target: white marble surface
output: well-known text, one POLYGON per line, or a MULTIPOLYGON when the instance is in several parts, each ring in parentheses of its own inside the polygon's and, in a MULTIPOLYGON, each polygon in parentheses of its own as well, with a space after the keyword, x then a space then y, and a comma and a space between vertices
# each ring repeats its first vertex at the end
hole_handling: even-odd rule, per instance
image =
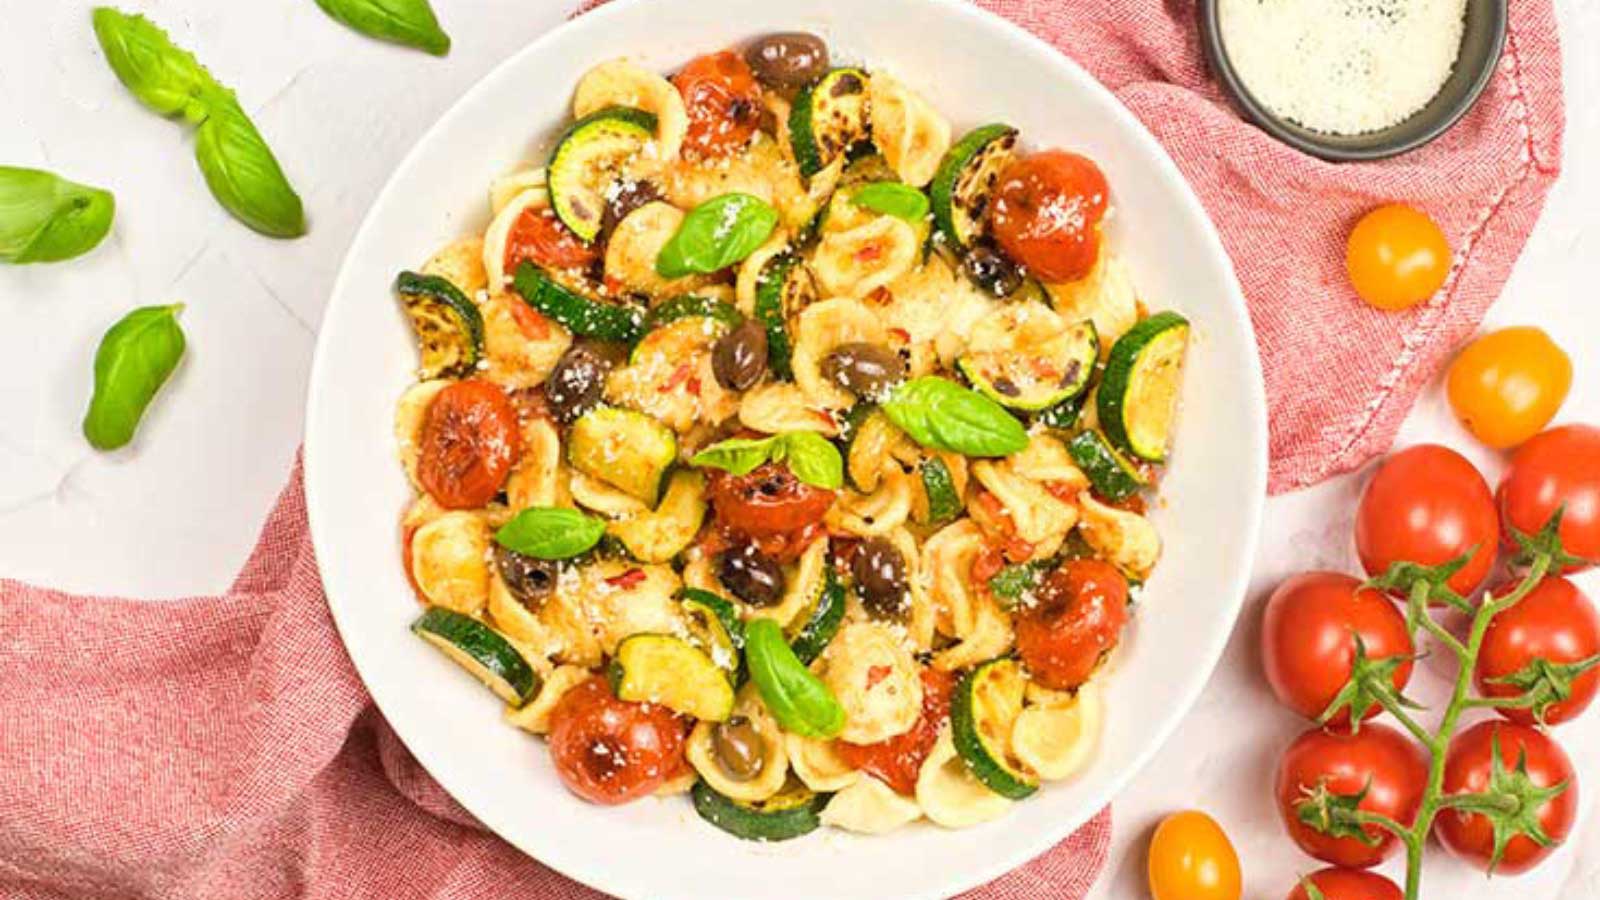
MULTIPOLYGON (((7 362, 0 389, 0 574, 70 590, 166 597, 223 590, 246 556, 301 441, 303 397, 317 322, 344 248, 386 175, 429 123, 493 64, 565 16, 569 2, 435 0, 457 48, 443 61, 369 42, 329 22, 310 1, 220 4, 193 0, 141 0, 127 4, 152 14, 239 92, 305 197, 313 226, 308 239, 285 243, 258 237, 227 218, 205 193, 184 130, 137 108, 105 68, 90 33, 87 3, 0 0, 0 162, 49 168, 115 190, 120 209, 114 234, 94 255, 69 265, 0 270, 0 347, 7 362), (108 455, 93 453, 79 435, 95 343, 108 324, 134 305, 183 300, 191 353, 130 449, 108 455)), ((1359 475, 1271 501, 1250 604, 1202 700, 1161 755, 1118 801, 1111 871, 1095 891, 1102 898, 1143 897, 1143 849, 1160 814, 1186 806, 1206 807, 1227 826, 1244 860, 1248 898, 1281 898, 1298 874, 1316 867, 1286 841, 1272 811, 1267 783, 1277 754, 1301 727, 1261 686, 1255 647, 1260 600, 1276 581, 1301 568, 1350 565, 1349 528, 1359 475)), ((1562 419, 1600 421, 1600 306, 1593 297, 1600 273, 1600 111, 1592 102, 1600 87, 1600 5, 1593 0, 1557 0, 1566 50, 1569 114, 1566 170, 1490 323, 1541 323, 1577 355, 1577 382, 1562 419)), ((1600 897, 1600 825, 1594 824, 1600 781, 1600 715, 1557 732, 1587 777, 1580 830, 1565 848, 1534 876, 1489 882, 1432 850, 1424 895, 1468 900, 1600 897)), ((1403 440, 1438 440, 1458 446, 1494 472, 1499 464, 1455 426, 1435 386, 1412 413, 1403 440)), ((1439 693, 1438 662, 1429 662, 1417 680, 1425 697, 1439 693)), ((1600 598, 1600 577, 1581 582, 1600 598)))

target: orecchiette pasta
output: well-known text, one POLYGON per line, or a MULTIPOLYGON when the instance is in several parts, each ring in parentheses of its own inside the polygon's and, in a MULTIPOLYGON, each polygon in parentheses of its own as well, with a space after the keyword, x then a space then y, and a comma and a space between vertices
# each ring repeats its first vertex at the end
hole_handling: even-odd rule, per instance
POLYGON ((542 735, 548 733, 550 724, 550 713, 567 691, 591 677, 587 668, 575 665, 563 665, 557 667, 545 677, 540 691, 534 699, 520 708, 507 707, 504 717, 512 724, 534 734, 542 735))
POLYGON ((840 736, 843 740, 864 744, 883 740, 906 732, 915 724, 921 713, 922 687, 916 662, 899 638, 887 626, 869 621, 845 625, 824 654, 823 678, 845 710, 847 723, 840 736))
POLYGON ((1086 492, 1079 496, 1083 519, 1078 529, 1089 545, 1136 580, 1144 580, 1155 566, 1161 551, 1160 536, 1148 519, 1138 513, 1109 506, 1095 499, 1091 493, 1086 492))
POLYGON ((609 523, 606 530, 621 540, 631 554, 639 561, 657 563, 668 562, 689 545, 699 533, 706 511, 704 476, 698 472, 686 470, 675 473, 670 480, 664 496, 656 509, 633 514, 609 523))
POLYGON ((864 298, 910 271, 920 252, 919 236, 909 223, 892 216, 878 216, 850 230, 825 233, 814 251, 812 270, 825 293, 841 297, 864 298))
POLYGON ((765 800, 781 790, 787 778, 790 762, 784 735, 752 686, 740 691, 733 713, 748 720, 762 740, 761 762, 758 773, 752 778, 740 779, 723 768, 713 747, 714 723, 700 722, 691 734, 686 747, 686 757, 705 782, 724 796, 746 802, 765 800))
POLYGON ((860 772, 841 757, 834 742, 814 739, 787 733, 785 740, 790 765, 795 774, 809 789, 819 792, 832 792, 846 789, 862 777, 860 772))
POLYGON ((490 201, 491 215, 496 216, 517 197, 526 191, 536 189, 542 192, 547 188, 547 174, 544 167, 524 165, 497 178, 490 185, 490 201))
POLYGON ((828 513, 826 520, 830 528, 863 537, 872 537, 889 533, 908 521, 912 506, 912 478, 898 467, 897 463, 886 468, 873 492, 869 494, 851 492, 840 497, 828 513))
POLYGON ((1113 343, 1139 320, 1138 294, 1127 266, 1121 259, 1108 251, 1103 250, 1095 266, 1084 279, 1076 282, 1044 285, 1057 311, 1068 321, 1093 320, 1101 340, 1102 355, 1108 354, 1113 343))
POLYGON ((922 809, 916 801, 902 796, 876 778, 862 777, 835 794, 821 812, 820 817, 825 824, 862 834, 882 834, 893 831, 922 817, 922 809))
POLYGON ((1064 702, 1028 705, 1017 714, 1010 733, 1010 749, 1015 758, 1043 780, 1060 780, 1075 774, 1093 754, 1100 728, 1101 704, 1097 687, 1090 681, 1079 688, 1076 697, 1064 702))
POLYGON ((692 275, 671 280, 657 273, 656 262, 662 249, 682 224, 684 213, 677 207, 669 203, 658 201, 640 206, 617 223, 607 243, 604 264, 606 277, 626 290, 648 295, 654 298, 666 298, 691 292, 704 283, 703 277, 692 275))
POLYGON ((487 362, 485 377, 509 389, 536 387, 543 383, 572 342, 571 334, 564 328, 534 311, 518 296, 510 292, 502 291, 490 294, 480 306, 484 325, 484 343, 487 362))
POLYGON ((682 581, 669 566, 636 564, 630 561, 607 559, 587 565, 582 569, 579 589, 585 613, 605 654, 613 654, 621 641, 634 634, 655 633, 684 633, 682 615, 675 598, 682 581))
POLYGON ((541 187, 530 187, 512 196, 494 215, 481 243, 481 255, 485 286, 492 293, 499 293, 506 290, 514 273, 506 270, 506 262, 509 239, 520 219, 527 213, 547 208, 549 204, 547 191, 541 187))
POLYGON ((553 507, 567 505, 570 499, 562 459, 559 433, 553 423, 541 417, 531 417, 522 426, 522 455, 506 481, 507 504, 513 511, 533 507, 553 507))
POLYGON ((822 371, 822 364, 827 354, 842 344, 859 342, 880 343, 885 339, 883 326, 871 308, 861 301, 843 297, 839 297, 814 303, 796 316, 795 339, 792 362, 795 381, 809 402, 823 407, 843 409, 851 405, 854 398, 840 387, 827 381, 822 371))
POLYGON ((456 511, 445 513, 416 529, 411 538, 411 572, 417 586, 429 603, 473 615, 483 609, 488 600, 489 572, 486 559, 489 548, 489 529, 482 516, 473 512, 456 511))
POLYGON ((417 442, 430 405, 439 392, 449 384, 448 380, 437 379, 417 383, 408 388, 397 403, 394 424, 394 434, 402 464, 413 485, 421 490, 417 475, 418 451, 417 442))
POLYGON ((964 828, 990 821, 1004 815, 1013 801, 993 792, 973 777, 955 749, 950 730, 946 726, 923 764, 916 784, 916 800, 923 814, 934 823, 947 828, 964 828))
POLYGON ((607 381, 606 396, 611 403, 646 413, 677 431, 685 431, 697 424, 717 424, 735 415, 739 408, 739 397, 719 384, 713 369, 712 354, 717 341, 727 329, 710 318, 689 317, 665 326, 651 333, 634 351, 629 364, 613 372, 607 381))
POLYGON ((839 421, 831 410, 821 405, 814 405, 803 390, 793 383, 771 383, 759 386, 745 393, 740 403, 738 414, 741 425, 768 434, 777 434, 793 431, 814 431, 831 437, 839 434, 839 421))
POLYGON ((485 289, 489 284, 487 272, 484 266, 483 239, 476 236, 469 236, 457 240, 445 246, 423 265, 422 274, 442 277, 451 282, 466 295, 470 297, 485 289))
POLYGON ((580 118, 607 107, 620 106, 641 109, 654 115, 657 121, 656 154, 662 160, 678 159, 688 124, 687 115, 681 94, 665 77, 622 58, 602 63, 590 69, 580 80, 575 91, 573 102, 574 115, 580 118))
POLYGON ((871 122, 874 142, 903 181, 921 188, 932 180, 951 142, 951 130, 948 122, 921 97, 890 75, 880 71, 870 77, 871 122))

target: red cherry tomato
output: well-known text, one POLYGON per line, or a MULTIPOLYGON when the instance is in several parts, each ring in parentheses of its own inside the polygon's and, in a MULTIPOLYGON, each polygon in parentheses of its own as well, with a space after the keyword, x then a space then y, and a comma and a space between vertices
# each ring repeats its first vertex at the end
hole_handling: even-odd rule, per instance
POLYGON ((922 671, 923 699, 921 716, 913 727, 906 733, 871 744, 861 745, 840 741, 834 743, 838 754, 851 766, 874 775, 896 791, 907 796, 914 794, 917 778, 923 763, 937 740, 939 732, 949 713, 949 700, 955 679, 948 672, 928 668, 922 671))
MULTIPOLYGON (((1493 679, 1514 675, 1540 659, 1556 665, 1573 664, 1600 654, 1600 617, 1586 596, 1567 579, 1556 576, 1545 579, 1523 600, 1494 618, 1488 628, 1473 674, 1479 693, 1489 697, 1519 695, 1523 689, 1512 684, 1493 683, 1493 679)), ((1588 707, 1600 685, 1600 669, 1591 668, 1571 679, 1568 698, 1552 703, 1542 711, 1544 724, 1556 724, 1574 719, 1588 707)), ((1533 725, 1538 719, 1534 711, 1524 708, 1500 709, 1501 715, 1520 724, 1533 725)))
POLYGON ((1361 561, 1368 575, 1381 575, 1393 562, 1406 561, 1429 566, 1443 564, 1473 550, 1469 563, 1448 580, 1449 586, 1464 597, 1474 592, 1489 573, 1498 549, 1499 529, 1492 495, 1480 473, 1461 454, 1440 445, 1422 444, 1392 454, 1378 468, 1361 497, 1355 524, 1355 540, 1361 561))
POLYGON ((1307 884, 1313 885, 1322 895, 1323 900, 1402 900, 1402 891, 1389 879, 1376 873, 1362 870, 1330 867, 1318 871, 1304 878, 1285 900, 1312 900, 1307 884))
POLYGON ((1016 649, 1036 682, 1051 689, 1072 690, 1086 682, 1108 652, 1116 647, 1127 618, 1129 588, 1126 578, 1111 564, 1095 559, 1070 559, 1044 579, 1037 591, 1038 600, 1015 618, 1016 649))
POLYGON ((552 210, 546 207, 530 207, 525 209, 514 223, 507 237, 504 261, 504 272, 510 277, 522 262, 530 261, 542 268, 581 269, 589 266, 599 257, 595 247, 582 241, 563 224, 552 210))
POLYGON ((647 795, 683 769, 684 722, 664 706, 618 700, 603 677, 595 676, 564 693, 550 714, 549 751, 560 779, 575 794, 593 803, 615 805, 647 795))
MULTIPOLYGON (((1498 744, 1501 773, 1515 773, 1520 761, 1526 768, 1528 782, 1542 789, 1566 782, 1566 790, 1543 802, 1535 812, 1540 827, 1552 844, 1544 848, 1524 834, 1511 837, 1493 870, 1494 874, 1516 874, 1532 868, 1553 852, 1569 833, 1576 816, 1579 789, 1571 762, 1559 746, 1542 732, 1522 725, 1492 720, 1475 725, 1453 738, 1446 759, 1443 784, 1444 795, 1485 792, 1492 787, 1492 748, 1498 744)), ((1491 820, 1481 813, 1445 808, 1436 819, 1435 830, 1442 844, 1456 856, 1488 871, 1493 853, 1493 830, 1491 820)))
MULTIPOLYGON (((1311 572, 1292 577, 1279 586, 1268 601, 1264 616, 1261 644, 1265 674, 1274 693, 1286 707, 1314 720, 1332 703, 1351 675, 1358 636, 1370 661, 1396 656, 1408 658, 1394 669, 1390 679, 1397 691, 1405 688, 1411 675, 1414 647, 1403 617, 1391 600, 1373 590, 1361 590, 1356 578, 1333 572, 1311 572)), ((1349 724, 1348 706, 1329 721, 1335 725, 1349 724)), ((1375 704, 1364 713, 1368 719, 1382 710, 1375 704)))
POLYGON ((745 146, 758 128, 763 110, 761 90, 749 66, 739 54, 730 50, 705 55, 690 61, 672 80, 684 100, 688 121, 684 145, 691 156, 706 157, 725 156, 745 146))
POLYGON ((1600 560, 1600 427, 1578 424, 1549 429, 1519 446, 1499 487, 1500 508, 1508 534, 1512 528, 1527 535, 1538 533, 1560 507, 1563 511, 1559 532, 1565 552, 1591 562, 1568 564, 1567 573, 1586 568, 1600 560))
POLYGON ((1354 836, 1334 837, 1311 828, 1299 819, 1297 807, 1319 784, 1335 795, 1356 795, 1366 790, 1359 809, 1388 816, 1403 824, 1410 824, 1418 810, 1427 777, 1427 763, 1421 748, 1405 735, 1383 724, 1367 723, 1356 734, 1318 729, 1305 732, 1286 750, 1278 766, 1276 781, 1277 806, 1287 831, 1298 846, 1313 857, 1340 866, 1363 868, 1373 866, 1390 856, 1399 846, 1397 836, 1375 825, 1363 829, 1376 842, 1370 845, 1354 836))
POLYGON ((718 472, 711 477, 709 496, 719 523, 736 532, 751 535, 771 535, 796 531, 821 520, 835 499, 835 492, 801 482, 784 464, 766 463, 741 477, 718 472))
POLYGON ((440 391, 428 407, 419 437, 418 478, 422 486, 440 505, 450 509, 474 509, 488 504, 499 492, 522 451, 517 412, 502 388, 481 379, 453 383, 440 391))
POLYGON ((1109 204, 1109 189, 1103 173, 1093 161, 1084 156, 1053 149, 1016 160, 1001 173, 990 212, 993 233, 1002 250, 1046 282, 1067 282, 1079 280, 1088 274, 1098 259, 1102 222, 1109 204))

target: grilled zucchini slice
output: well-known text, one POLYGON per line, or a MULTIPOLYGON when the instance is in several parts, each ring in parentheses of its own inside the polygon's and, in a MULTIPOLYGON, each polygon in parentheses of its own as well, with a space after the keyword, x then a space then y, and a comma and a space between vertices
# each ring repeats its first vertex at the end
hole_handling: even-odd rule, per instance
POLYGON ((657 125, 656 117, 644 111, 627 107, 613 106, 598 110, 575 121, 558 140, 547 167, 548 188, 553 209, 562 222, 581 240, 592 243, 599 231, 606 203, 606 192, 621 173, 622 166, 654 138, 657 125))
POLYGON ((484 324, 477 306, 453 283, 442 277, 403 271, 396 279, 395 287, 418 340, 420 354, 419 379, 426 381, 441 377, 464 378, 473 373, 483 356, 484 324))
POLYGON ((1097 431, 1082 431, 1067 443, 1067 449, 1074 462, 1088 478, 1095 492, 1108 501, 1119 502, 1135 494, 1148 484, 1148 479, 1097 431))
POLYGON ((509 704, 518 708, 537 694, 540 688, 540 679, 525 659, 503 635, 475 618, 443 607, 430 607, 412 626, 413 632, 434 646, 473 675, 509 704))
POLYGON ((581 415, 568 433, 568 463, 580 472, 617 488, 655 508, 667 472, 678 456, 676 439, 672 431, 652 417, 632 410, 602 406, 581 415))
POLYGON ((797 312, 816 300, 818 295, 817 287, 810 273, 798 256, 792 253, 783 253, 775 256, 764 265, 757 280, 753 315, 766 331, 768 340, 769 367, 776 377, 786 380, 792 379, 791 359, 793 346, 787 322, 790 314, 797 312))
POLYGON ((868 74, 860 68, 845 67, 831 70, 814 85, 803 90, 792 105, 788 124, 794 155, 803 175, 809 178, 852 149, 870 138, 868 90, 868 74))
POLYGON ((1086 320, 1071 325, 1043 304, 1007 304, 976 324, 970 342, 957 365, 973 386, 1003 406, 1020 411, 1038 411, 1053 407, 1086 391, 1099 356, 1099 340, 1092 321, 1086 320))
POLYGON ((1176 410, 1184 357, 1190 330, 1189 322, 1178 313, 1167 311, 1152 316, 1135 325, 1114 344, 1107 360, 1097 398, 1098 419, 1107 436, 1117 445, 1146 461, 1161 462, 1165 460, 1176 410))
POLYGON ((769 842, 788 840, 805 835, 820 826, 819 814, 832 795, 814 793, 792 777, 779 792, 766 800, 748 803, 734 800, 718 793, 703 782, 695 784, 691 795, 696 812, 707 822, 736 837, 746 840, 769 842))
POLYGON ((948 242, 960 248, 966 248, 983 233, 990 199, 1002 171, 1014 159, 1018 131, 1006 124, 990 124, 974 129, 951 146, 940 165, 929 189, 935 224, 948 242))
POLYGON ((956 749, 974 777, 997 794, 1013 800, 1025 798, 1038 790, 1038 779, 1008 759, 1008 748, 1011 726, 1022 710, 1027 682, 1017 661, 1010 658, 1000 658, 984 663, 966 675, 956 687, 951 704, 952 735, 956 749))
POLYGON ((626 701, 655 703, 702 721, 718 722, 726 720, 731 714, 734 702, 733 688, 725 670, 717 666, 707 654, 681 638, 662 634, 636 634, 625 639, 618 646, 609 670, 610 680, 616 697, 626 701))
POLYGON ((639 308, 586 297, 561 285, 532 263, 524 261, 514 274, 513 285, 524 301, 542 314, 558 322, 574 334, 609 341, 632 342, 640 334, 643 315, 639 308))

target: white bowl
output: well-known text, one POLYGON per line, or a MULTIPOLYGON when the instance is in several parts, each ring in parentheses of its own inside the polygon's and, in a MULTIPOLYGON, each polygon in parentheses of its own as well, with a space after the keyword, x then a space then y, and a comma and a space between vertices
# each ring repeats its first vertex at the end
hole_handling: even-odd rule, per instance
POLYGON ((331 609, 355 665, 383 713, 420 763, 484 824, 543 863, 603 891, 632 898, 944 897, 989 880, 1046 850, 1102 808, 1152 755, 1195 700, 1227 640, 1244 592, 1265 494, 1265 409, 1260 365, 1243 299, 1219 238, 1178 170, 1146 130, 1106 91, 1076 65, 1022 29, 956 0, 796 0, 782 4, 736 0, 622 0, 581 17, 534 42, 481 81, 422 138, 381 192, 349 251, 323 322, 310 387, 305 460, 310 523, 331 609), (396 271, 418 264, 448 239, 485 224, 487 182, 521 159, 542 157, 544 143, 567 117, 570 92, 580 74, 597 61, 625 54, 660 70, 766 31, 812 29, 828 38, 837 58, 888 69, 926 95, 960 130, 989 120, 1014 123, 1029 147, 1062 146, 1093 156, 1110 178, 1116 210, 1108 240, 1128 261, 1151 308, 1177 308, 1195 323, 1176 449, 1155 514, 1167 548, 1103 684, 1107 720, 1096 757, 1077 779, 1049 786, 996 822, 959 832, 918 824, 886 837, 864 838, 826 830, 777 846, 741 842, 701 822, 682 797, 606 809, 576 800, 558 782, 542 743, 502 722, 497 699, 406 629, 418 611, 399 562, 397 519, 411 495, 391 445, 392 408, 416 366, 413 340, 389 289, 396 271))

